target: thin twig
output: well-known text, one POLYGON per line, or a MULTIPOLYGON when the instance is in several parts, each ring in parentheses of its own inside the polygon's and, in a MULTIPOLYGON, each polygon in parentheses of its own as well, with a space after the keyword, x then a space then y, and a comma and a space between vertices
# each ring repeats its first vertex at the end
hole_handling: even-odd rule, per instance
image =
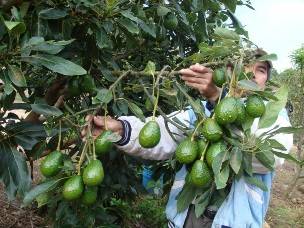
MULTIPOLYGON (((166 116, 166 115, 158 105, 157 108, 157 109, 160 114, 166 121, 170 123, 176 127, 180 130, 186 133, 185 129, 176 123, 166 116)), ((149 93, 145 87, 143 82, 141 79, 139 80, 140 82, 143 86, 144 91, 152 103, 153 99, 152 97, 149 93)))

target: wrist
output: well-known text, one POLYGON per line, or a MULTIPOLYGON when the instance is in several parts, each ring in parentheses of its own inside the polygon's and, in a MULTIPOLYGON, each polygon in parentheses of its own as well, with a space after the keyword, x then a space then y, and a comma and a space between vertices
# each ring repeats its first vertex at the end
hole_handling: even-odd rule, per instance
POLYGON ((207 98, 210 102, 217 102, 217 101, 219 98, 221 93, 221 89, 216 87, 213 94, 207 98))
POLYGON ((115 132, 121 136, 122 138, 124 134, 124 128, 123 121, 121 120, 117 120, 117 127, 115 132))

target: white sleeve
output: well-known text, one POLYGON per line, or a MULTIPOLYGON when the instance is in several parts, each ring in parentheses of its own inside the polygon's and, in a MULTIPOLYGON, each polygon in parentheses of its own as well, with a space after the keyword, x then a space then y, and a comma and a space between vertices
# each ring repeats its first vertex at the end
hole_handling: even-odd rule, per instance
MULTIPOLYGON (((123 116, 118 119, 125 120, 129 122, 131 126, 131 133, 129 142, 123 146, 116 146, 122 150, 126 153, 133 156, 137 156, 145 159, 152 160, 164 160, 170 158, 174 153, 177 146, 176 142, 172 138, 168 132, 165 123, 164 119, 161 115, 155 119, 158 123, 160 127, 161 135, 160 141, 156 147, 148 149, 141 147, 138 140, 138 136, 140 131, 145 123, 141 121, 141 120, 134 116, 123 116)), ((188 127, 190 126, 190 119, 188 111, 182 111, 178 112, 175 112, 167 116, 172 120, 175 117, 185 125, 188 127)), ((182 131, 175 126, 168 122, 168 127, 170 131, 175 137, 176 141, 181 141, 185 137, 182 131)), ((152 119, 152 117, 146 118, 146 122, 152 119)))
MULTIPOLYGON (((293 134, 285 134, 281 133, 274 136, 271 138, 276 140, 286 148, 286 151, 281 151, 279 152, 285 153, 289 153, 293 145, 293 134)), ((291 125, 286 109, 283 109, 280 113, 275 123, 273 124, 271 128, 274 126, 279 125, 279 127, 290 127, 291 125)), ((252 168, 253 168, 253 172, 256 173, 264 174, 270 171, 269 170, 261 164, 255 157, 253 157, 252 168)), ((275 167, 279 167, 279 166, 283 165, 285 159, 275 156, 275 167)), ((261 134, 263 132, 259 132, 257 135, 261 134)), ((263 130, 265 131, 270 129, 270 128, 263 130)))

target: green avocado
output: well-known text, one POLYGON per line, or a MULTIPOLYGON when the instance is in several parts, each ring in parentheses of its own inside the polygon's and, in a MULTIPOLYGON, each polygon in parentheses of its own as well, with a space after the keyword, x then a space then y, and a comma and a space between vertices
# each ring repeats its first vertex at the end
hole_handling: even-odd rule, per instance
POLYGON ((93 92, 93 91, 95 88, 96 87, 95 84, 93 77, 89 75, 86 75, 81 78, 81 91, 85 93, 89 93, 93 92))
POLYGON ((59 173, 63 164, 63 155, 60 150, 55 150, 45 157, 45 159, 41 162, 40 166, 40 170, 42 174, 46 177, 50 177, 54 176, 59 173))
POLYGON ((144 148, 152 148, 156 146, 159 143, 161 136, 160 128, 157 122, 152 120, 147 123, 144 126, 141 130, 139 134, 139 141, 140 145, 144 148))
POLYGON ((220 101, 220 103, 216 106, 215 111, 215 118, 217 122, 218 123, 222 125, 232 123, 236 120, 238 115, 237 110, 237 103, 235 98, 231 97, 227 97, 220 101))
POLYGON ((164 20, 164 24, 165 28, 170 29, 168 30, 173 30, 177 28, 178 24, 178 20, 174 13, 169 13, 165 16, 164 20))
POLYGON ((246 119, 246 112, 244 104, 240 99, 236 99, 236 103, 237 103, 236 107, 237 111, 237 117, 235 123, 240 124, 244 123, 246 119))
POLYGON ((71 97, 75 97, 80 95, 81 93, 81 91, 78 80, 80 79, 76 78, 71 80, 70 80, 68 84, 68 93, 71 97))
POLYGON ((100 160, 93 160, 89 162, 89 163, 85 168, 83 172, 83 181, 85 185, 90 186, 96 186, 100 184, 103 181, 104 177, 104 172, 102 164, 100 160))
POLYGON ((103 155, 107 153, 111 150, 113 146, 113 142, 112 142, 109 140, 108 139, 109 135, 113 134, 112 131, 108 130, 105 130, 102 134, 97 137, 95 141, 95 151, 97 155, 103 155))
POLYGON ((175 152, 176 160, 183 164, 188 164, 193 162, 197 157, 199 151, 198 143, 195 141, 191 141, 191 139, 189 138, 187 138, 179 144, 175 152))
POLYGON ((83 181, 81 176, 77 175, 78 176, 73 176, 68 179, 64 184, 63 188, 63 192, 62 192, 64 199, 69 200, 74 200, 80 198, 81 195, 84 189, 83 181))
POLYGON ((200 159, 201 157, 203 152, 205 151, 205 147, 207 146, 207 143, 205 139, 200 139, 197 141, 199 150, 198 151, 198 157, 196 158, 200 159))
POLYGON ((224 152, 227 148, 226 144, 222 141, 218 141, 220 142, 217 142, 213 144, 211 144, 207 151, 206 156, 206 160, 209 167, 212 168, 212 164, 214 159, 219 153, 224 152))
POLYGON ((197 160, 193 165, 190 173, 190 177, 191 183, 197 187, 203 187, 210 183, 210 182, 212 179, 212 175, 210 170, 209 169, 209 168, 205 162, 201 160, 197 160))
POLYGON ((218 69, 214 70, 212 77, 213 83, 218 87, 222 87, 222 86, 226 81, 225 71, 222 69, 218 69))
POLYGON ((208 140, 212 142, 215 142, 221 139, 223 133, 222 129, 219 125, 214 119, 208 118, 204 121, 202 129, 202 132, 203 136, 208 140))
POLYGON ((250 95, 247 99, 246 104, 246 108, 245 108, 248 115, 255 118, 260 117, 264 114, 265 110, 265 105, 262 98, 256 95, 250 95))
POLYGON ((91 205, 95 203, 97 199, 97 195, 98 189, 97 187, 86 187, 86 188, 83 193, 82 196, 81 200, 83 204, 87 205, 91 205))

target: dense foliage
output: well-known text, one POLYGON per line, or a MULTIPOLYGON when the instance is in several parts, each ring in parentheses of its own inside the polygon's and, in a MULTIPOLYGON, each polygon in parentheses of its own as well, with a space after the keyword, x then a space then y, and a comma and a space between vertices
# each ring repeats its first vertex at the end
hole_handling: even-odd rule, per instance
MULTIPOLYGON (((99 190, 98 203, 93 207, 62 201, 61 188, 66 177, 76 172, 76 165, 80 170, 82 163, 80 154, 84 147, 79 136, 80 130, 84 123, 84 116, 88 113, 116 116, 134 114, 142 119, 152 113, 143 86, 152 95, 153 81, 150 73, 161 69, 166 65, 172 70, 190 61, 218 61, 223 57, 231 55, 230 51, 231 43, 225 48, 218 46, 210 51, 207 46, 214 43, 214 30, 218 27, 232 27, 240 34, 247 35, 234 15, 236 7, 243 5, 251 7, 250 1, 215 1, 211 0, 199 1, 129 1, 125 0, 89 1, 68 0, 64 1, 6 1, 1 9, 0 37, 1 81, 1 107, 0 120, 1 124, 0 141, 0 177, 4 184, 9 197, 13 198, 17 193, 22 196, 29 191, 31 184, 30 169, 33 165, 33 161, 50 153, 57 147, 64 153, 62 172, 54 177, 46 178, 39 187, 27 194, 24 203, 29 204, 32 200, 37 199, 39 207, 47 203, 56 226, 72 225, 82 227, 89 224, 118 224, 122 221, 111 203, 115 199, 126 199, 139 192, 138 181, 138 164, 135 160, 125 156, 115 150, 102 158, 105 172, 105 179, 99 190), (24 121, 14 114, 7 112, 16 109, 24 109, 30 113, 24 121), (207 54, 194 54, 202 50, 207 54)), ((187 100, 168 78, 163 78, 161 82, 160 98, 159 105, 165 113, 182 108, 189 104, 187 100)), ((229 33, 219 30, 218 35, 229 37, 229 33)), ((113 142, 118 137, 113 136, 113 142)))

